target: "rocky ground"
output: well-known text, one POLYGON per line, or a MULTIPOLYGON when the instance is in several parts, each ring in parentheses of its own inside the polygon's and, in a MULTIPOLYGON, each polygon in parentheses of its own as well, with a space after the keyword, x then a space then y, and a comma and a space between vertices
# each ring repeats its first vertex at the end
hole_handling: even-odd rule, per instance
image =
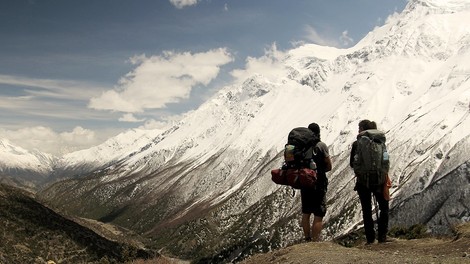
MULTIPOLYGON (((311 263, 328 264, 344 264, 348 263, 369 264, 381 263, 428 264, 445 264, 470 263, 470 222, 456 228, 456 237, 437 238, 428 236, 415 239, 397 238, 390 238, 390 242, 379 244, 378 243, 367 245, 358 238, 358 234, 353 234, 346 238, 342 238, 336 241, 324 242, 311 242, 298 244, 266 253, 254 255, 240 263, 243 264, 307 264, 311 263), (345 242, 350 245, 344 246, 345 242)), ((190 262, 162 257, 161 258, 149 260, 140 260, 131 263, 136 264, 187 264, 190 262)))
POLYGON ((415 264, 450 263, 470 263, 470 222, 461 226, 457 227, 457 235, 453 238, 435 238, 431 237, 416 239, 394 239, 390 242, 379 244, 377 243, 369 245, 362 244, 351 247, 346 247, 334 242, 313 242, 294 245, 289 247, 263 254, 254 255, 241 263, 244 264, 253 264, 276 263, 290 264, 305 263, 328 263, 335 264, 358 263, 411 263, 415 264))

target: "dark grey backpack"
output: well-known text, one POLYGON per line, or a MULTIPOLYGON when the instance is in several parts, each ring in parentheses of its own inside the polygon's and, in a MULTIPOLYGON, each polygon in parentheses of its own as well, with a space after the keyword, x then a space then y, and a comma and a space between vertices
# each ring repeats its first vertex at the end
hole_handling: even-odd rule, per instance
POLYGON ((320 140, 316 134, 315 134, 309 129, 305 127, 298 127, 291 130, 288 136, 288 140, 285 146, 284 153, 285 163, 288 168, 308 168, 310 164, 312 157, 312 152, 314 147, 320 140))
POLYGON ((375 187, 382 186, 385 182, 390 166, 389 155, 385 144, 386 140, 385 134, 381 131, 375 129, 371 129, 362 132, 358 135, 356 152, 354 158, 353 166, 357 179, 358 184, 368 187, 375 187))

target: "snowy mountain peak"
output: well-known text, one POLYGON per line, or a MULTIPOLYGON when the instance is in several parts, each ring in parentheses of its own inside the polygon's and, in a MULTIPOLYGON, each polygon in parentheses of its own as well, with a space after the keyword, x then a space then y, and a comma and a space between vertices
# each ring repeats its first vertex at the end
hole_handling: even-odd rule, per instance
POLYGON ((0 139, 0 171, 6 171, 10 169, 18 170, 18 169, 34 171, 42 174, 46 174, 52 171, 51 165, 54 158, 51 155, 39 152, 40 151, 29 151, 13 144, 9 140, 5 139, 0 139))
POLYGON ((413 10, 416 10, 422 8, 427 12, 432 13, 451 13, 470 9, 470 1, 466 0, 411 0, 408 5, 405 9, 403 13, 406 14, 413 10))
POLYGON ((157 129, 153 130, 131 129, 105 141, 105 142, 97 146, 87 149, 65 154, 58 162, 58 167, 65 168, 76 168, 85 165, 87 167, 98 168, 106 164, 111 161, 117 161, 131 154, 135 151, 138 151, 146 145, 151 143, 152 139, 159 135, 162 131, 157 129))
POLYGON ((470 5, 470 1, 466 0, 414 0, 410 3, 414 3, 429 7, 439 8, 452 9, 457 9, 468 8, 470 5))
POLYGON ((383 26, 375 29, 370 33, 354 47, 357 54, 369 60, 372 60, 378 57, 393 56, 427 57, 444 61, 458 54, 464 54, 470 40, 470 29, 468 26, 470 14, 470 1, 466 0, 450 1, 428 0, 416 0, 410 2, 401 14, 396 14, 388 18, 387 23, 383 26))

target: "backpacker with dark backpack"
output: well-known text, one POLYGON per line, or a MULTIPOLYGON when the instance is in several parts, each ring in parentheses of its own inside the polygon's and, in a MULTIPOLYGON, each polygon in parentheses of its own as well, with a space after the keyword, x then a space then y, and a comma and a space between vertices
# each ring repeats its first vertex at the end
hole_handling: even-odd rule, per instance
POLYGON ((357 177, 357 183, 368 188, 383 186, 386 180, 390 166, 389 159, 389 155, 385 144, 386 140, 385 134, 381 131, 374 129, 362 131, 358 136, 356 152, 354 156, 353 167, 355 173, 357 177))
POLYGON ((312 154, 313 148, 319 140, 318 136, 309 129, 304 127, 299 127, 291 130, 288 136, 287 144, 285 145, 284 154, 285 161, 287 168, 307 168, 310 166, 310 162, 312 158, 312 154))
POLYGON ((313 188, 317 180, 316 166, 313 160, 313 150, 315 146, 319 141, 319 137, 308 128, 302 127, 298 127, 290 131, 284 151, 284 164, 281 169, 276 169, 271 171, 273 181, 278 184, 284 185, 288 185, 296 189, 305 188, 313 188))

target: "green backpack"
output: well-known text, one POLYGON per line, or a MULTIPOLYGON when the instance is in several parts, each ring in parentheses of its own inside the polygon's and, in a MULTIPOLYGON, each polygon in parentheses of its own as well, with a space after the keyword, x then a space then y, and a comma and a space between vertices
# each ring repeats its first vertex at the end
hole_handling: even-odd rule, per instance
POLYGON ((367 188, 383 186, 386 180, 386 176, 388 173, 390 165, 388 152, 385 144, 386 138, 383 132, 375 129, 371 129, 362 132, 358 135, 356 152, 354 157, 353 168, 356 175, 358 184, 360 184, 367 187, 367 188))

